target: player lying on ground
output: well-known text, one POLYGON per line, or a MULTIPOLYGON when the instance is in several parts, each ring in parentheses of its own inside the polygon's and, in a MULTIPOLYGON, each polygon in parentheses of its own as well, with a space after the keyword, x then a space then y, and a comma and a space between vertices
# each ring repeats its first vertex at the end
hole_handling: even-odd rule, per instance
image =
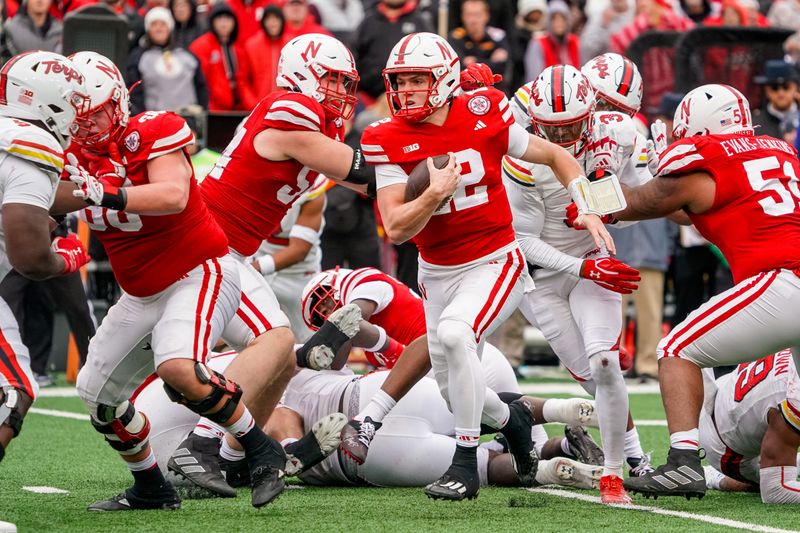
MULTIPOLYGON (((436 480, 447 468, 455 448, 454 420, 432 379, 424 378, 414 386, 385 419, 385 425, 376 436, 369 456, 363 465, 359 465, 340 452, 317 464, 328 453, 336 449, 337 438, 336 423, 343 424, 346 418, 331 417, 331 413, 352 415, 377 392, 389 372, 381 371, 358 377, 348 370, 319 372, 306 369, 301 371, 291 380, 281 403, 268 423, 268 432, 287 444, 287 452, 299 448, 297 438, 307 431, 304 447, 322 442, 314 451, 293 457, 295 469, 303 481, 319 485, 366 484, 386 486, 422 486, 436 480)), ((163 391, 156 380, 144 388, 135 400, 137 408, 150 413, 153 446, 158 456, 168 456, 197 417, 184 410, 160 408, 163 391)), ((536 479, 537 484, 559 484, 584 488, 596 487, 600 471, 597 466, 583 464, 567 458, 542 460, 536 479)), ((511 465, 510 454, 496 452, 497 442, 478 449, 478 463, 482 483, 519 486, 519 481, 511 465)), ((487 346, 483 364, 487 369, 488 383, 497 390, 516 388, 516 381, 510 366, 500 352, 487 346)), ((587 399, 554 400, 571 404, 572 415, 567 422, 585 419, 587 399)), ((236 357, 234 352, 213 357, 209 365, 221 372, 236 357)), ((540 412, 544 400, 525 397, 540 412)))
MULTIPOLYGON (((652 473, 625 481, 626 489, 652 496, 669 495, 702 496, 707 489, 698 451, 698 426, 703 397, 701 368, 745 362, 799 343, 800 335, 795 318, 800 310, 800 193, 797 176, 800 171, 796 150, 782 140, 754 136, 748 101, 737 89, 724 85, 706 85, 688 92, 676 111, 673 134, 677 141, 661 153, 657 177, 643 186, 625 190, 628 208, 614 215, 622 220, 656 218, 683 208, 700 233, 719 248, 730 264, 736 286, 707 301, 664 337, 658 347, 660 385, 670 433, 670 449, 667 462, 652 473)), ((785 432, 786 445, 796 447, 800 442, 800 406, 794 398, 787 398, 781 405, 781 413, 794 430, 785 432)))
MULTIPOLYGON (((75 272, 90 260, 79 240, 73 235, 51 241, 49 210, 54 201, 54 192, 63 167, 63 151, 69 144, 73 120, 88 104, 84 79, 73 63, 63 56, 48 52, 29 52, 12 57, 3 67, 0 82, 0 201, 2 205, 2 228, 0 232, 0 280, 13 268, 25 277, 40 280, 75 272)), ((38 385, 31 370, 28 350, 20 338, 19 326, 7 304, 0 297, 0 462, 5 455, 7 446, 21 431, 23 420, 38 392, 38 385)))
MULTIPOLYGON (((476 496, 479 487, 475 455, 482 423, 501 428, 511 419, 509 409, 525 411, 523 405, 511 403, 511 407, 485 396, 485 386, 480 364, 483 338, 491 333, 516 309, 529 281, 522 255, 514 238, 510 213, 500 173, 500 160, 505 154, 552 166, 565 188, 572 183, 575 194, 582 170, 566 151, 513 125, 512 113, 505 95, 489 86, 461 94, 459 58, 446 40, 429 32, 407 35, 393 48, 383 72, 392 118, 376 122, 364 130, 362 145, 367 162, 375 165, 379 208, 388 237, 397 244, 413 238, 420 251, 419 281, 425 309, 430 357, 436 380, 455 417, 458 444, 451 468, 425 491, 430 497, 459 500, 476 496), (406 196, 410 173, 421 164, 427 166, 429 186, 415 198, 406 196), (430 157, 451 153, 446 168, 436 169, 430 157)), ((535 475, 534 450, 518 450, 511 442, 517 471, 523 484, 531 483, 535 475)), ((613 250, 613 242, 597 216, 584 213, 580 216, 590 225, 597 243, 606 242, 613 250)))
MULTIPOLYGON (((700 444, 713 471, 706 470, 708 488, 742 491, 760 491, 763 503, 800 503, 800 485, 798 481, 797 446, 793 445, 792 428, 780 413, 788 405, 784 400, 800 401, 800 382, 791 351, 787 349, 748 364, 741 364, 736 370, 717 379, 706 379, 705 399, 700 418, 699 432, 700 444)), ((704 370, 704 377, 712 374, 704 370)))
MULTIPOLYGON (((327 361, 336 358, 332 365, 335 370, 341 368, 346 362, 351 346, 364 348, 368 359, 375 368, 385 368, 393 370, 382 386, 349 422, 342 432, 342 451, 358 463, 364 463, 372 438, 381 427, 383 419, 416 382, 431 371, 422 301, 412 290, 391 276, 372 268, 353 270, 338 268, 320 273, 304 288, 302 300, 303 318, 310 328, 318 331, 298 352, 299 357, 321 357, 320 351, 325 351, 327 361)), ((547 458, 565 454, 591 464, 600 464, 602 455, 585 430, 575 424, 565 427, 566 438, 549 439, 540 425, 533 425, 532 429, 512 432, 503 427, 500 432, 514 439, 532 437, 538 453, 547 458)), ((557 421, 562 415, 560 402, 550 402, 547 411, 533 413, 542 421, 557 421)), ((486 394, 488 398, 498 397, 495 392, 487 387, 486 394)), ((484 433, 495 433, 498 428, 482 427, 484 433)), ((504 392, 518 392, 517 386, 504 392)))
MULTIPOLYGON (((518 242, 535 280, 535 288, 525 295, 520 308, 528 321, 540 329, 563 364, 590 394, 596 398, 605 458, 605 471, 599 488, 603 503, 631 503, 622 485, 623 464, 627 457, 633 476, 649 471, 649 462, 640 446, 638 433, 628 412, 628 397, 620 366, 619 338, 622 327, 621 294, 630 294, 637 286, 640 273, 610 256, 604 248, 598 248, 589 235, 574 231, 563 223, 565 209, 570 203, 570 196, 548 167, 524 162, 507 156, 503 161, 503 176, 513 216, 513 223, 518 242)), ((575 67, 560 65, 545 69, 538 78, 517 90, 513 106, 522 126, 570 151, 591 178, 600 169, 619 175, 621 180, 634 187, 652 179, 645 161, 637 161, 646 152, 643 141, 636 154, 637 134, 631 118, 619 112, 594 112, 595 94, 587 79, 575 67), (526 100, 528 104, 524 114, 517 107, 526 100)), ((641 87, 641 78, 632 63, 623 61, 622 66, 629 69, 635 86, 641 87)))

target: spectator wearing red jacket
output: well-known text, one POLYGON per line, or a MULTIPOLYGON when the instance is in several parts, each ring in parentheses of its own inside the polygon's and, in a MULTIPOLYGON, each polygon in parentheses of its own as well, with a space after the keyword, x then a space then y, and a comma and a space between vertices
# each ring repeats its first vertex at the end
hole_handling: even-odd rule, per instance
POLYGON ((266 7, 277 2, 274 0, 227 0, 229 5, 233 11, 239 24, 238 30, 240 39, 245 42, 251 37, 259 32, 260 21, 263 13, 266 7))
POLYGON ((208 86, 210 111, 251 110, 258 101, 252 91, 252 77, 244 46, 238 39, 238 24, 233 11, 225 2, 214 5, 209 15, 209 31, 202 35, 191 44, 190 51, 198 57, 208 86))
POLYGON ((560 0, 553 0, 549 5, 547 17, 547 30, 540 35, 533 35, 526 51, 524 60, 526 80, 534 80, 545 68, 564 63, 580 69, 580 42, 578 36, 572 33, 572 14, 568 5, 560 0))
POLYGON ((310 12, 309 5, 307 0, 285 0, 283 3, 283 10, 285 21, 284 35, 288 41, 300 35, 312 33, 319 33, 327 35, 331 35, 329 31, 319 24, 310 12))
POLYGON ((261 31, 246 41, 245 48, 253 78, 253 92, 257 100, 261 100, 265 96, 276 89, 277 67, 281 49, 288 40, 285 35, 284 30, 285 21, 282 10, 276 6, 268 6, 264 11, 261 21, 261 31))

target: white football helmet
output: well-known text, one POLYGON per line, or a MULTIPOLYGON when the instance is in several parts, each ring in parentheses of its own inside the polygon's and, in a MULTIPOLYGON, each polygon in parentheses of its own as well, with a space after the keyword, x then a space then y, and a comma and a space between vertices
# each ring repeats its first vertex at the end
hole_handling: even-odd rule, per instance
POLYGON ((638 113, 642 103, 643 82, 642 77, 634 63, 624 56, 614 53, 605 53, 590 60, 580 70, 589 81, 595 90, 597 99, 596 106, 596 111, 619 111, 632 116, 638 113))
POLYGON ((583 153, 590 133, 589 128, 594 108, 595 98, 594 92, 588 80, 574 67, 567 65, 556 65, 545 69, 533 83, 527 109, 531 118, 532 132, 536 135, 561 146, 577 157, 583 153))
POLYGON ((87 91, 90 101, 89 109, 84 113, 79 114, 73 134, 73 139, 76 144, 101 150, 110 140, 117 141, 116 137, 122 133, 127 125, 130 116, 128 91, 121 73, 112 61, 103 55, 89 51, 84 51, 68 56, 85 77, 87 91))
POLYGON ((739 91, 731 86, 720 84, 709 84, 695 88, 685 95, 675 112, 673 124, 673 136, 676 140, 697 135, 724 134, 737 134, 754 135, 749 103, 746 97, 739 91))
POLYGON ((69 59, 59 54, 42 51, 31 51, 13 57, 5 63, 0 71, 0 116, 12 117, 28 121, 39 121, 52 133, 63 148, 69 146, 74 121, 77 115, 86 110, 89 104, 83 75, 69 59))
POLYGON ((458 87, 460 82, 460 62, 457 54, 447 40, 433 33, 422 32, 408 35, 401 39, 392 50, 383 73, 387 96, 392 115, 416 121, 424 120, 437 109, 445 105, 458 87), (398 74, 422 73, 427 77, 427 83, 418 87, 398 88, 398 74))
POLYGON ((338 40, 328 35, 313 33, 299 36, 288 42, 281 50, 277 73, 277 86, 302 93, 315 99, 323 106, 329 119, 341 117, 346 120, 352 117, 357 102, 356 94, 359 77, 352 54, 347 47, 338 40))
POLYGON ((305 286, 301 294, 301 309, 304 322, 309 328, 315 331, 320 328, 331 313, 343 305, 340 294, 340 287, 341 279, 353 270, 336 268, 317 273, 305 286), (330 309, 322 310, 321 305, 327 298, 331 298, 334 304, 330 309))

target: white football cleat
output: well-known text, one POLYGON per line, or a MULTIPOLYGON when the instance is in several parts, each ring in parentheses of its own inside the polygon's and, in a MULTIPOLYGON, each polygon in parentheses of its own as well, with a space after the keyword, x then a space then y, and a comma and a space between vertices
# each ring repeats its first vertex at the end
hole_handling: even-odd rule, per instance
POLYGON ((539 464, 539 470, 536 476, 536 486, 551 484, 586 489, 594 489, 598 488, 603 469, 601 466, 590 465, 578 462, 568 458, 561 457, 545 460, 541 460, 539 464))

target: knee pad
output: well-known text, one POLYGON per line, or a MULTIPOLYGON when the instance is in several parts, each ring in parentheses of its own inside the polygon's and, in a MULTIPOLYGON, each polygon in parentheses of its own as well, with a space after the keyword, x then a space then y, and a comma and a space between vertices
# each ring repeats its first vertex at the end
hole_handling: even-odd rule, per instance
POLYGON ((143 412, 137 410, 129 400, 118 406, 99 404, 97 408, 96 415, 91 417, 91 422, 96 431, 104 435, 106 440, 112 448, 122 455, 135 455, 147 447, 150 428, 149 420, 143 412))
POLYGON ((602 351, 594 354, 589 357, 589 363, 592 375, 593 381, 598 384, 606 384, 623 379, 619 362, 619 357, 617 352, 607 351, 602 351))
POLYGON ((225 425, 236 410, 242 395, 242 390, 240 386, 231 380, 226 379, 224 375, 213 370, 202 363, 196 362, 194 367, 196 376, 200 382, 211 386, 212 390, 206 397, 198 400, 190 400, 164 381, 164 388, 169 398, 174 402, 184 405, 192 411, 218 424, 225 425), (222 407, 213 413, 208 412, 215 408, 223 398, 227 398, 222 407))
POLYGON ((33 402, 32 398, 25 392, 12 387, 5 387, 0 390, 0 426, 6 426, 10 428, 14 434, 14 437, 18 436, 21 430, 24 417, 33 402))
POLYGON ((457 320, 442 320, 437 327, 437 336, 439 341, 446 356, 450 357, 456 352, 466 349, 468 343, 476 344, 474 331, 464 322, 457 320))

